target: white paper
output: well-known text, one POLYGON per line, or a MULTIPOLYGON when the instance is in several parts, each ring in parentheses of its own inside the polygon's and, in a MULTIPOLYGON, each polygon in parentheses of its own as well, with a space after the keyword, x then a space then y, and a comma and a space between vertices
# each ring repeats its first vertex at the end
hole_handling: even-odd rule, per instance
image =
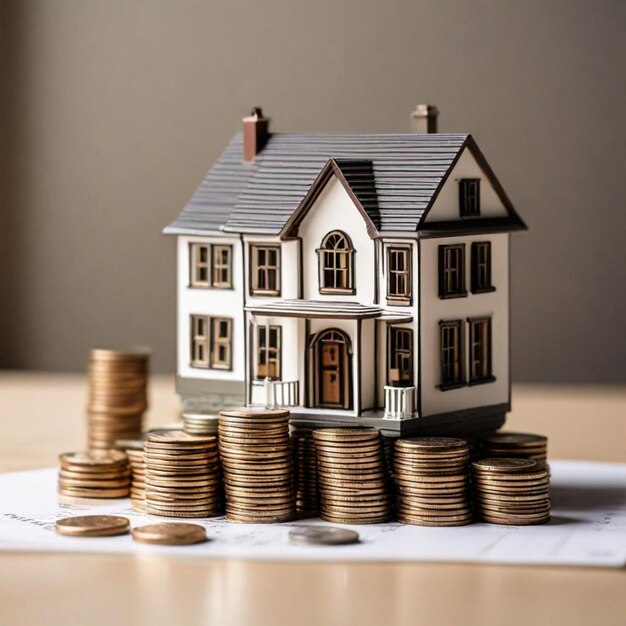
POLYGON ((223 519, 199 520, 207 529, 210 541, 200 545, 181 547, 150 546, 134 542, 130 535, 107 538, 72 538, 56 535, 52 527, 56 519, 74 514, 107 513, 128 516, 133 527, 155 520, 131 511, 129 500, 73 505, 59 504, 56 492, 57 472, 55 468, 34 471, 0 474, 0 550, 111 553, 151 553, 216 558, 317 561, 442 561, 622 567, 626 565, 626 465, 567 461, 552 462, 552 522, 540 526, 514 527, 477 523, 462 527, 436 528, 409 526, 395 523, 352 527, 360 533, 362 541, 355 545, 332 547, 301 547, 288 544, 288 529, 295 524, 325 523, 315 520, 273 525, 245 525, 228 523, 223 519))

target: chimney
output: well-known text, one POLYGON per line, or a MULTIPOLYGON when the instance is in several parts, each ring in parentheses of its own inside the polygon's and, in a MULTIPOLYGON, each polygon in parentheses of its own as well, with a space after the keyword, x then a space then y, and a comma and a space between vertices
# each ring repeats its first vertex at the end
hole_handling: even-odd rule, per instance
POLYGON ((434 105, 418 104, 412 114, 412 120, 413 132, 420 134, 437 133, 437 122, 438 110, 434 105))
POLYGON ((252 162, 265 145, 269 136, 269 119, 264 117, 260 107, 255 107, 252 111, 250 115, 243 118, 243 158, 244 162, 252 162))

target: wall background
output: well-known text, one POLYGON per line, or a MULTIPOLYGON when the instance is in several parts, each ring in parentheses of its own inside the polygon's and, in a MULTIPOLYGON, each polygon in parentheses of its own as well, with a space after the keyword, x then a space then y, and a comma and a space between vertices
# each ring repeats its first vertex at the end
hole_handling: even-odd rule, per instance
POLYGON ((616 0, 508 0, 315 0, 206 0, 6 0, 0 3, 0 202, 0 366, 55 370, 83 370, 89 346, 101 343, 142 343, 154 346, 154 369, 171 372, 175 359, 175 249, 173 239, 160 235, 160 229, 173 219, 251 106, 262 104, 276 131, 408 132, 408 115, 418 101, 439 106, 441 131, 471 131, 531 230, 514 238, 512 278, 514 380, 626 382, 626 299, 624 274, 626 219, 626 81, 626 3, 616 0))

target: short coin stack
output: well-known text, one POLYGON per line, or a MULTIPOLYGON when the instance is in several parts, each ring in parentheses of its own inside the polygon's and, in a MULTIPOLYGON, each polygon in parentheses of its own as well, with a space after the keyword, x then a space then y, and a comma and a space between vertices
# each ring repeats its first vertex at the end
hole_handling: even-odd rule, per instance
POLYGON ((145 471, 144 448, 145 443, 143 439, 135 439, 133 440, 120 440, 116 441, 116 448, 125 452, 129 459, 131 470, 131 486, 130 490, 131 504, 133 510, 140 512, 145 511, 145 471))
POLYGON ((183 416, 183 430, 190 435, 201 436, 212 436, 217 434, 218 428, 218 416, 214 415, 193 413, 185 413, 183 416))
POLYGON ((475 509, 482 521, 498 524, 517 525, 539 524, 548 522, 550 518, 549 477, 547 469, 540 467, 536 461, 528 459, 502 458, 478 460, 472 464, 472 477, 475 509))
POLYGON ((141 437, 143 415, 147 407, 147 376, 149 352, 145 349, 138 349, 121 351, 105 349, 93 349, 90 354, 89 371, 88 440, 89 450, 113 448, 115 440, 141 437))
POLYGON ((397 519, 402 523, 425 526, 459 526, 472 522, 472 511, 469 486, 469 450, 467 442, 463 439, 446 437, 423 437, 396 440, 394 458, 394 478, 396 487, 397 519))
POLYGON ((380 432, 372 428, 324 428, 313 431, 317 456, 322 519, 329 522, 349 524, 365 524, 386 522, 391 519, 393 500, 391 493, 391 486, 380 432))
POLYGON ((222 511, 222 490, 218 454, 217 441, 215 437, 196 438, 181 431, 150 433, 145 444, 145 483, 146 513, 164 517, 191 518, 205 518, 220 515, 222 511))
POLYGON ((291 521, 295 515, 295 493, 293 481, 291 442, 289 436, 289 411, 263 409, 243 408, 223 410, 219 416, 219 447, 224 476, 226 503, 226 517, 229 521, 245 523, 267 523, 291 521))
POLYGON ((292 442, 294 457, 294 463, 296 494, 296 504, 298 516, 302 518, 309 517, 316 517, 319 513, 319 495, 317 475, 317 459, 314 441, 311 432, 292 433, 292 442))
POLYGON ((541 468, 546 467, 547 461, 547 438, 541 435, 507 432, 498 432, 483 437, 482 442, 482 457, 487 458, 521 458, 535 460, 541 468))
POLYGON ((98 452, 73 452, 60 455, 60 467, 58 483, 58 493, 64 496, 83 498, 122 498, 128 496, 131 482, 131 474, 127 454, 114 450, 98 452))

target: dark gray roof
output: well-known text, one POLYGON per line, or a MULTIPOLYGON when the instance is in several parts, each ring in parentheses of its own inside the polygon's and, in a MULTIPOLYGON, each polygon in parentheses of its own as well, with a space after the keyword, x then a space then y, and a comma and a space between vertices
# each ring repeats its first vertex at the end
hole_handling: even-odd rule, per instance
MULTIPOLYGON (((164 232, 171 233, 222 231, 236 233, 255 233, 278 234, 299 205, 328 161, 333 159, 379 232, 416 232, 421 218, 430 206, 442 183, 464 147, 468 144, 482 158, 471 137, 465 134, 404 134, 386 135, 358 134, 272 134, 254 163, 242 163, 242 134, 238 133, 233 138, 180 215, 164 232)), ((486 162, 481 162, 487 175, 497 183, 486 162)), ((506 204, 510 204, 498 183, 497 188, 506 204)))

